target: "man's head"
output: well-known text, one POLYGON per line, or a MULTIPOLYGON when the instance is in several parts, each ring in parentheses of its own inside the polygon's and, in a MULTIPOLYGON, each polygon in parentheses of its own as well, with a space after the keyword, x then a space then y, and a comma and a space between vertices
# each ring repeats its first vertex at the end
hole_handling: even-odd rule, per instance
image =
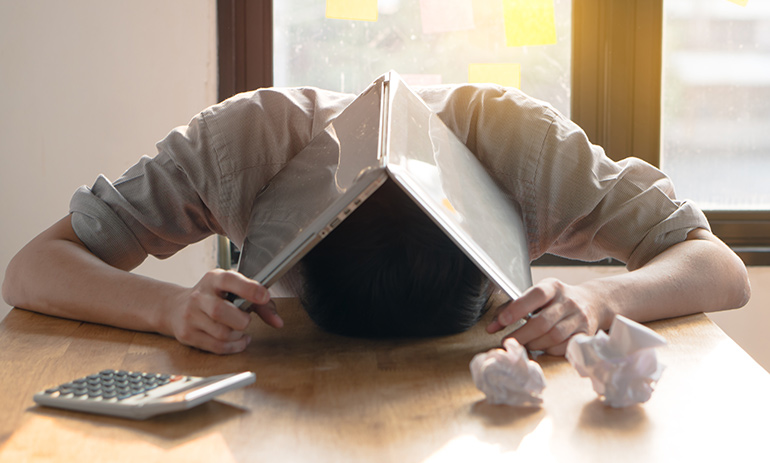
POLYGON ((304 307, 312 319, 325 330, 342 335, 371 337, 426 336, 458 333, 474 325, 483 314, 492 287, 486 277, 465 255, 397 185, 389 181, 379 189, 303 259, 301 269, 305 281, 301 296, 304 307))

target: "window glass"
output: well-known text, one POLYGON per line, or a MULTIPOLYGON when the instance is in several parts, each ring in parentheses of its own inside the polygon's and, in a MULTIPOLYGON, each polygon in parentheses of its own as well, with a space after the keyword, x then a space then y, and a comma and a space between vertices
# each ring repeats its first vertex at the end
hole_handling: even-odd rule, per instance
POLYGON ((517 86, 530 95, 549 102, 568 116, 570 103, 571 0, 540 0, 529 2, 513 2, 502 0, 383 0, 377 1, 376 21, 328 19, 325 0, 282 0, 273 2, 274 28, 274 86, 312 85, 331 90, 358 93, 380 75, 392 69, 396 71, 410 84, 461 83, 478 80, 517 86), (519 4, 545 6, 519 11, 510 6, 519 4), (551 40, 539 24, 550 22, 551 40), (537 41, 549 44, 534 45, 537 41))
POLYGON ((678 196, 691 199, 707 210, 770 210, 770 43, 770 1, 749 0, 745 7, 726 0, 664 0, 664 38, 662 140, 661 166, 675 181, 678 196))

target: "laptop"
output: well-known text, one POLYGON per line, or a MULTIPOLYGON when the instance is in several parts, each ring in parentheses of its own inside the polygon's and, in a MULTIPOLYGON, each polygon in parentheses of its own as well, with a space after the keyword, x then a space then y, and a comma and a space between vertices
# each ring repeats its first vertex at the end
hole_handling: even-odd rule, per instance
MULTIPOLYGON (((519 206, 497 185, 478 160, 454 134, 403 81, 396 72, 390 71, 376 80, 333 120, 258 193, 253 204, 247 233, 239 260, 238 271, 268 287, 274 284, 306 254, 388 180, 395 182, 486 275, 513 300, 532 284, 526 235, 519 206)), ((250 302, 232 295, 231 299, 243 310, 249 310, 250 302)))

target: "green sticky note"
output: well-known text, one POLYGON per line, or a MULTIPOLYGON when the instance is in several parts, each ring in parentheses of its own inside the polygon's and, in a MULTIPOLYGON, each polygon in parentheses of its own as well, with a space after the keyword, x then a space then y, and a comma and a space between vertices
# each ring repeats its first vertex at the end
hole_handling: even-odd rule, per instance
POLYGON ((326 18, 368 21, 377 21, 378 17, 378 9, 377 0, 327 0, 326 5, 326 18))
POLYGON ((521 67, 519 63, 474 63, 469 65, 469 83, 492 83, 507 87, 511 87, 520 88, 521 84, 521 67))
POLYGON ((503 0, 506 41, 506 46, 548 45, 556 43, 555 16, 553 0, 503 0))

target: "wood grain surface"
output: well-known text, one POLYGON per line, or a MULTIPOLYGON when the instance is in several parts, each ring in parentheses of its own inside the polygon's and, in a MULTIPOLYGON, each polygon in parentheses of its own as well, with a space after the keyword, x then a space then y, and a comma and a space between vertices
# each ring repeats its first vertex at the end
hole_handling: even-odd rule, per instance
POLYGON ((670 342, 658 352, 667 367, 649 403, 616 411, 599 402, 588 380, 580 377, 563 358, 539 356, 547 381, 543 408, 521 408, 488 405, 471 380, 468 365, 474 354, 500 345, 501 336, 485 334, 482 323, 464 334, 432 339, 380 340, 351 339, 323 333, 312 324, 295 299, 283 299, 278 308, 287 325, 278 331, 254 320, 250 329, 254 341, 243 354, 220 356, 199 351, 162 336, 61 319, 14 309, 0 325, 0 462, 87 461, 284 462, 561 461, 577 462, 770 461, 767 446, 770 376, 702 314, 649 324, 670 342), (35 405, 31 396, 39 390, 106 368, 203 375, 249 370, 257 373, 257 383, 226 394, 193 410, 137 421, 57 410, 35 405))

